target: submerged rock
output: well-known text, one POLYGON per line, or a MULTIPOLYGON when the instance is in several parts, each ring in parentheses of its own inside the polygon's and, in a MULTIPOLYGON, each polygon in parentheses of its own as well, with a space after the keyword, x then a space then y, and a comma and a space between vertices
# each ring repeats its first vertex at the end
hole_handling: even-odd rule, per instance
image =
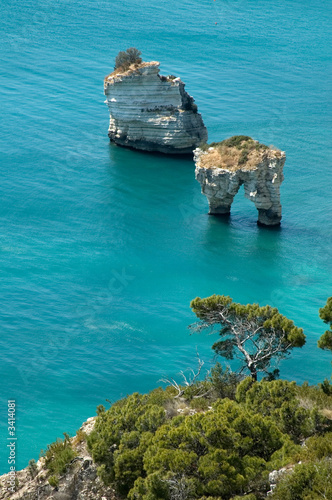
POLYGON ((219 215, 230 214, 232 202, 241 185, 244 184, 245 197, 254 202, 258 212, 258 223, 267 226, 279 225, 281 220, 280 186, 284 178, 283 173, 283 168, 286 158, 285 153, 274 147, 268 147, 246 136, 235 136, 219 143, 214 143, 203 149, 195 149, 194 156, 196 166, 195 175, 201 185, 202 193, 206 195, 209 203, 209 214, 219 215))
POLYGON ((104 79, 104 90, 110 114, 110 122, 108 134, 111 140, 119 145, 147 151, 155 151, 170 154, 189 154, 198 146, 207 140, 207 131, 193 98, 184 90, 185 85, 180 78, 159 76, 159 62, 150 62, 132 66, 126 71, 116 70, 104 79))

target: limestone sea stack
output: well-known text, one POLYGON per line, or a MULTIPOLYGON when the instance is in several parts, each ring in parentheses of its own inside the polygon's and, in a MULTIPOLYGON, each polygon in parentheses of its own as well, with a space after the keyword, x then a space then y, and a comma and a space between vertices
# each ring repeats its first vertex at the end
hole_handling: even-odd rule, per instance
POLYGON ((232 202, 241 185, 244 184, 245 197, 254 202, 258 212, 258 224, 269 226, 279 225, 281 220, 280 186, 284 178, 283 169, 286 157, 284 152, 276 148, 263 145, 247 136, 234 136, 219 143, 215 143, 195 150, 194 155, 196 166, 195 175, 201 185, 202 193, 206 195, 209 203, 209 214, 219 215, 224 214, 230 214, 232 202))
POLYGON ((159 71, 159 62, 143 62, 139 64, 133 64, 126 70, 116 70, 105 78, 104 85, 104 90, 110 114, 110 122, 108 134, 111 140, 119 145, 147 151, 154 151, 169 154, 191 154, 196 147, 207 141, 207 131, 193 98, 185 91, 185 85, 180 79, 173 76, 160 76, 159 71))

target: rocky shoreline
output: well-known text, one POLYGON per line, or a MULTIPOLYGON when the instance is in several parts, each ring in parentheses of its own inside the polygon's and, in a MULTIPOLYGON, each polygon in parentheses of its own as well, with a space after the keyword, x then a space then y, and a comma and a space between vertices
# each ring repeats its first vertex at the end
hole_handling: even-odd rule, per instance
POLYGON ((16 490, 13 494, 7 487, 9 478, 9 474, 5 474, 0 477, 0 500, 8 499, 15 500, 118 500, 112 489, 104 485, 97 475, 97 466, 93 461, 87 448, 86 440, 79 440, 78 437, 82 432, 86 436, 92 432, 95 423, 96 417, 91 417, 85 421, 75 437, 71 438, 71 444, 77 455, 68 466, 66 472, 59 478, 59 484, 55 487, 49 483, 49 473, 45 467, 45 459, 41 458, 35 463, 34 467, 29 466, 22 470, 16 472, 16 490))

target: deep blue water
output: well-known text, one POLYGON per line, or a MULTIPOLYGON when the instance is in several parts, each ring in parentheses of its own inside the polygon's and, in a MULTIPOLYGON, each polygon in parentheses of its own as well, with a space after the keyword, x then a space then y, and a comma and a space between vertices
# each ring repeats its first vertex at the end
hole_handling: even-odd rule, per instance
POLYGON ((1 185, 1 229, 0 252, 1 286, 1 341, 0 362, 1 384, 0 473, 7 472, 6 425, 7 398, 17 400, 17 466, 22 467, 65 430, 73 434, 106 398, 113 400, 132 392, 153 389, 163 375, 175 376, 182 369, 195 365, 196 347, 207 366, 212 358, 212 336, 190 336, 187 326, 195 320, 189 306, 191 298, 217 293, 230 295, 238 302, 270 303, 306 330, 307 345, 281 364, 281 376, 315 384, 331 374, 330 355, 316 348, 316 343, 325 328, 317 312, 332 292, 331 263, 331 152, 329 144, 331 110, 328 57, 331 42, 329 1, 206 0, 137 0, 115 1, 82 0, 75 3, 68 0, 1 0, 1 185), (193 162, 125 150, 108 144, 108 114, 103 95, 103 79, 112 69, 117 52, 132 46, 141 49, 145 60, 161 60, 161 73, 181 76, 201 111, 212 142, 236 134, 247 134, 267 144, 273 144, 286 151, 285 180, 281 188, 283 211, 282 229, 273 231, 257 227, 255 206, 238 194, 230 222, 207 216, 207 202, 195 180, 193 162))

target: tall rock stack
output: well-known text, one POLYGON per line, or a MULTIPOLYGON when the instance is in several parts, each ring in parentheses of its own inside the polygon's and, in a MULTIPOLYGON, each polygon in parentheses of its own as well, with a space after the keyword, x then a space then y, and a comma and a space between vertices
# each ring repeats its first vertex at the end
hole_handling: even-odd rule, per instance
POLYGON ((254 202, 258 212, 258 223, 267 226, 279 225, 281 220, 280 186, 284 178, 283 173, 283 168, 286 158, 285 153, 275 148, 268 147, 246 136, 235 136, 219 143, 215 143, 202 149, 196 149, 194 155, 196 166, 195 175, 201 185, 202 193, 206 195, 209 205, 209 214, 217 215, 230 213, 233 200, 241 185, 244 184, 245 197, 254 202))
POLYGON ((110 114, 110 122, 108 134, 111 140, 119 145, 147 151, 155 151, 170 154, 190 154, 197 146, 207 141, 207 131, 193 98, 184 89, 185 85, 180 79, 173 76, 166 77, 159 75, 159 62, 150 62, 132 66, 126 71, 115 71, 105 78, 104 85, 104 90, 110 114))

